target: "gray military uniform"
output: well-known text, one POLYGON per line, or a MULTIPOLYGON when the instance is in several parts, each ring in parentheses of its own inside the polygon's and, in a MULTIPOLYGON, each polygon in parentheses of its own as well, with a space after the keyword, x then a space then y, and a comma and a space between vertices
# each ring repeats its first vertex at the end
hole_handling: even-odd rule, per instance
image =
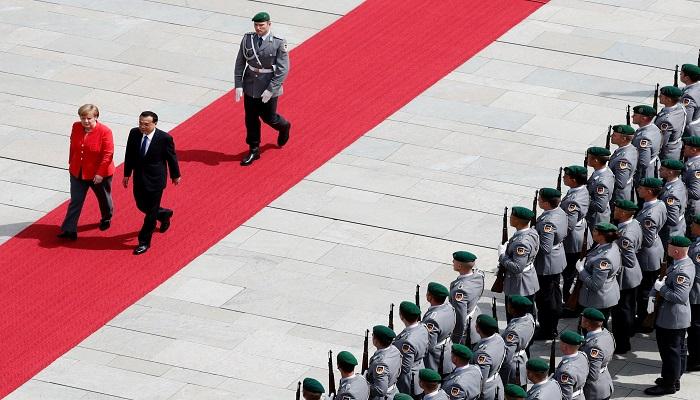
POLYGON ((695 83, 691 84, 684 87, 680 102, 684 106, 687 115, 686 120, 686 126, 692 122, 700 119, 700 81, 695 83))
POLYGON ((660 128, 662 135, 662 146, 660 156, 660 160, 671 159, 680 160, 682 144, 681 139, 685 128, 686 111, 680 102, 673 107, 664 107, 657 115, 653 123, 660 128))
POLYGON ((410 394, 414 393, 417 394, 421 393, 418 374, 420 369, 424 368, 424 356, 428 348, 429 334, 425 326, 419 322, 406 328, 395 338, 393 345, 401 351, 402 359, 401 371, 397 383, 398 390, 402 393, 410 394), (412 380, 414 384, 413 389, 411 387, 412 380))
POLYGON ((633 183, 634 177, 638 162, 638 150, 631 144, 618 148, 613 152, 609 161, 608 166, 615 176, 615 185, 612 198, 614 200, 621 198, 631 201, 632 191, 634 190, 633 183))
POLYGON ((477 345, 473 353, 473 357, 471 363, 478 366, 481 370, 482 378, 483 400, 503 400, 504 396, 504 386, 500 376, 499 372, 504 360, 506 351, 504 342, 501 336, 496 333, 489 337, 482 339, 477 345))
POLYGON ((520 385, 526 384, 527 380, 527 376, 526 365, 528 358, 525 350, 529 344, 534 334, 535 328, 535 322, 533 316, 529 313, 521 317, 511 319, 502 334, 506 348, 506 355, 500 374, 504 384, 513 383, 517 383, 517 378, 518 373, 520 385))
POLYGON ((476 330, 476 317, 481 314, 477 303, 484 291, 484 273, 478 270, 473 269, 471 274, 465 275, 459 275, 450 285, 450 295, 449 300, 454 308, 456 316, 455 327, 451 339, 453 343, 465 344, 468 346, 477 343, 480 338, 476 330), (470 335, 470 343, 464 343, 470 335), (470 332, 467 336, 467 330, 470 332))
MULTIPOLYGON (((656 312, 656 326, 666 329, 684 329, 690 327, 691 317, 689 295, 695 280, 695 266, 693 262, 690 258, 686 258, 679 260, 675 260, 668 270, 666 276, 664 284, 659 291, 663 299, 656 312)), ((656 291, 652 288, 649 296, 656 296, 656 291)))
POLYGON ((520 295, 527 296, 532 295, 539 290, 539 284, 534 266, 534 261, 539 249, 539 237, 536 230, 531 228, 527 228, 515 232, 508 242, 505 252, 499 258, 499 264, 505 268, 504 294, 509 295, 520 295))
POLYGON ((635 218, 640 224, 643 233, 642 242, 642 246, 637 254, 637 257, 642 271, 655 271, 660 269, 660 263, 664 253, 664 248, 658 233, 665 223, 667 218, 667 210, 664 204, 658 200, 650 202, 645 202, 642 208, 635 218))
POLYGON ((424 316, 422 321, 429 333, 429 340, 427 350, 424 359, 425 368, 429 368, 439 372, 443 375, 454 369, 454 365, 451 360, 451 342, 450 338, 455 326, 455 310, 448 301, 443 304, 429 307, 424 316), (440 366, 441 353, 443 360, 442 366, 440 366))
MULTIPOLYGON (((560 385, 563 400, 585 400, 585 396, 583 393, 583 387, 586 381, 588 375, 589 369, 588 361, 586 355, 580 351, 570 356, 564 356, 555 371, 553 377, 560 385)), ((597 399, 588 399, 591 400, 599 400, 597 399)))
POLYGON ((257 43, 258 35, 253 32, 244 34, 236 60, 234 80, 235 88, 243 88, 243 92, 250 97, 260 98, 265 90, 269 90, 275 98, 283 93, 282 85, 289 71, 289 60, 286 40, 268 33, 259 47, 257 43))
POLYGON ((613 356, 615 348, 614 338, 609 331, 604 328, 596 332, 588 332, 585 337, 585 340, 580 350, 587 355, 589 363, 589 370, 587 379, 584 388, 584 394, 587 399, 606 399, 612 396, 613 390, 613 382, 609 371, 608 370, 608 365, 613 356))
POLYGON ((445 392, 449 396, 450 400, 475 400, 479 398, 481 391, 482 376, 480 368, 474 365, 469 364, 455 369, 444 379, 441 387, 445 392))
POLYGON ((527 395, 528 395, 527 400, 557 400, 562 399, 562 392, 558 382, 551 378, 547 378, 547 380, 534 385, 528 390, 527 395))
POLYGON ((688 159, 685 163, 685 169, 682 176, 683 182, 685 183, 687 194, 687 200, 686 217, 687 221, 692 221, 692 219, 695 214, 700 212, 700 156, 696 156, 688 159))
POLYGON ((339 387, 333 400, 368 400, 369 396, 369 388, 368 383, 364 377, 358 373, 352 376, 345 378, 341 378, 339 382, 339 387))
POLYGON ((402 359, 400 351, 395 346, 391 345, 386 348, 377 350, 369 360, 367 374, 367 380, 369 384, 370 396, 370 400, 392 400, 397 392, 396 384, 401 370, 402 363, 402 359))
POLYGON ((564 269, 566 265, 566 258, 563 246, 568 230, 568 218, 563 209, 558 207, 551 210, 544 211, 537 219, 535 228, 539 236, 539 249, 534 264, 537 275, 549 275, 560 274, 564 269))
POLYGON ((686 127, 684 132, 684 136, 700 136, 700 119, 697 120, 689 123, 688 123, 686 127))
POLYGON ((662 142, 662 136, 658 127, 652 123, 651 124, 638 128, 635 133, 632 143, 637 149, 639 154, 637 167, 635 173, 635 183, 638 184, 642 178, 649 177, 654 177, 659 153, 662 142))
POLYGON ((673 181, 665 182, 664 189, 659 198, 659 200, 665 203, 667 210, 667 220, 659 234, 663 244, 666 245, 671 236, 681 236, 685 235, 686 229, 686 223, 685 214, 687 202, 687 191, 683 182, 680 178, 673 181))
POLYGON ((422 397, 423 400, 451 400, 448 396, 442 389, 438 389, 437 391, 430 394, 427 394, 422 397))
POLYGON ((620 251, 616 242, 601 244, 594 248, 588 253, 584 264, 584 268, 579 274, 579 278, 583 284, 580 294, 579 303, 584 307, 607 308, 611 307, 617 304, 620 298, 619 287, 616 277, 620 270, 621 264, 621 258, 620 251))
POLYGON ((689 257, 693 262, 695 266, 695 274, 694 281, 693 285, 689 294, 689 300, 690 304, 700 304, 700 236, 691 246, 688 253, 689 257))
POLYGON ((619 277, 619 284, 621 290, 636 288, 641 283, 642 277, 641 269, 637 257, 637 253, 641 247, 642 243, 642 230, 639 221, 632 219, 627 222, 618 224, 618 228, 619 238, 617 242, 621 257, 621 267, 619 277))
POLYGON ((565 196, 560 203, 560 207, 566 212, 568 219, 568 232, 564 242, 565 253, 579 253, 583 244, 583 240, 587 225, 585 219, 589 208, 590 198, 585 186, 580 186, 576 188, 570 188, 565 196))
POLYGON ((588 179, 587 188, 591 199, 588 211, 587 222, 592 226, 598 223, 610 221, 610 203, 615 186, 615 177, 611 170, 607 167, 594 171, 588 179))

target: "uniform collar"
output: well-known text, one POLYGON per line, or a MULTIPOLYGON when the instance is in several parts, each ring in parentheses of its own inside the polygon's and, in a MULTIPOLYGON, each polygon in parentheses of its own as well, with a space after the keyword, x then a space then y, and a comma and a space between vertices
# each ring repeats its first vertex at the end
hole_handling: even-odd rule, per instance
POLYGON ((621 228, 631 223, 634 219, 635 218, 630 218, 629 220, 622 222, 621 221, 618 225, 618 228, 621 228))

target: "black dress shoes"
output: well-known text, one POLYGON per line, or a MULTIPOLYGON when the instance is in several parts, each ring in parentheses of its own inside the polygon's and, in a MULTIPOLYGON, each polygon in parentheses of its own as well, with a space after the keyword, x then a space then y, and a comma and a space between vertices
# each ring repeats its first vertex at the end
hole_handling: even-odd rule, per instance
MULTIPOLYGON (((660 377, 655 380, 655 384, 658 386, 663 386, 664 382, 663 378, 660 377)), ((680 391, 680 380, 676 380, 674 384, 674 387, 676 391, 680 391)))
POLYGON ((77 234, 77 232, 72 232, 64 231, 57 235, 58 238, 65 239, 73 241, 76 241, 78 237, 77 234))
POLYGON ((173 214, 172 210, 168 212, 166 217, 161 221, 159 229, 160 233, 165 233, 169 228, 171 224, 171 218, 173 214))
POLYGON ((288 123, 287 126, 279 131, 278 136, 277 143, 280 148, 282 147, 288 142, 289 138, 289 134, 291 126, 291 123, 288 123))
POLYGON ((111 224, 111 220, 107 219, 104 219, 100 221, 99 228, 100 231, 104 231, 110 228, 111 224))
POLYGON ((240 163, 241 166, 247 166, 251 164, 256 160, 260 158, 260 154, 258 146, 254 148, 251 148, 247 156, 243 158, 240 163))
POLYGON ((660 396, 669 394, 673 394, 676 392, 675 387, 670 386, 661 386, 658 385, 651 387, 644 390, 644 393, 651 396, 660 396))
POLYGON ((148 250, 150 246, 146 244, 142 243, 141 243, 134 249, 133 254, 135 255, 139 255, 144 253, 148 250))

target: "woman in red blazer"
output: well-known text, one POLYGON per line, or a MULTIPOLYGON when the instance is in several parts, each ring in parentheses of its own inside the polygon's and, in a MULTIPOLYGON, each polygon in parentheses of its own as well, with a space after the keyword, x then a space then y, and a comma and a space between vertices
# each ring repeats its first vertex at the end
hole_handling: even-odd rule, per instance
POLYGON ((73 123, 70 139, 69 161, 70 187, 71 197, 66 216, 61 227, 61 232, 58 237, 77 241, 77 224, 88 189, 92 189, 97 198, 101 213, 100 230, 107 230, 110 226, 113 210, 111 191, 112 178, 115 168, 113 160, 114 148, 113 136, 111 130, 105 125, 98 122, 99 110, 96 105, 86 104, 77 109, 80 121, 73 123))

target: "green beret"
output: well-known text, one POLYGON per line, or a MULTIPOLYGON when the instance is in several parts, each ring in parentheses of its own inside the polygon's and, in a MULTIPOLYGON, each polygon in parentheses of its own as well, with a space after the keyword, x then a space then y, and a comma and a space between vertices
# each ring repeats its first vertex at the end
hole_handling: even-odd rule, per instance
POLYGON ((518 206, 514 206, 511 211, 511 215, 524 220, 529 220, 533 218, 534 214, 531 209, 524 207, 518 206))
POLYGON ((448 297, 449 295, 449 290, 443 285, 439 283, 435 282, 430 282, 427 288, 427 292, 439 297, 448 297))
POLYGON ((424 368, 419 371, 419 379, 424 381, 431 382, 441 382, 442 378, 440 374, 436 371, 432 369, 428 368, 424 368))
POLYGON ((453 344, 451 348, 452 350, 452 354, 461 358, 465 360, 469 360, 472 358, 473 354, 472 350, 468 347, 464 345, 460 344, 453 344))
POLYGON ((526 297, 519 295, 512 295, 514 296, 510 296, 509 300, 511 305, 518 309, 525 309, 532 306, 532 301, 530 300, 526 297))
POLYGON ((675 159, 666 159, 661 162, 662 166, 668 169, 680 171, 682 171, 685 167, 684 163, 682 161, 675 159))
POLYGON ((358 364, 357 360, 354 355, 347 351, 342 351, 337 354, 337 362, 340 363, 344 363, 353 366, 359 365, 358 364))
POLYGON ((316 393, 324 393, 325 391, 323 386, 320 382, 315 379, 311 378, 304 378, 302 385, 303 389, 309 392, 316 393))
POLYGON ((563 332, 562 332, 559 337, 562 342, 573 345, 581 345, 583 342, 583 337, 577 333, 571 330, 567 330, 563 332))
POLYGON ((539 196, 544 199, 548 199, 561 198, 562 195, 560 191, 556 189, 552 188, 541 188, 539 191, 539 196))
POLYGON ((615 206, 624 210, 631 211, 635 211, 639 209, 638 205, 636 203, 626 199, 618 198, 615 202, 615 206))
POLYGON ((656 111, 653 107, 646 105, 638 105, 634 107, 633 106, 633 111, 635 114, 639 114, 644 116, 653 117, 656 115, 656 111))
POLYGON ((256 14, 255 14, 252 19, 253 22, 266 22, 270 21, 270 15, 266 12, 260 12, 256 14))
POLYGON ((527 361, 526 365, 526 369, 529 370, 537 372, 548 372, 549 368, 549 366, 547 362, 541 359, 537 358, 533 359, 531 359, 527 361))
POLYGON ((400 303, 399 311, 405 315, 412 316, 420 316, 421 312, 420 313, 420 309, 415 303, 408 301, 404 301, 400 303))
POLYGON ((565 174, 570 176, 574 176, 578 175, 587 176, 587 170, 585 167, 577 165, 573 165, 571 166, 565 167, 564 170, 565 174))
POLYGON ((633 135, 635 134, 635 130, 632 126, 628 125, 615 125, 611 128, 614 132, 619 133, 626 135, 633 135))
POLYGON ((386 326, 380 325, 375 325, 372 330, 373 336, 380 338, 382 340, 388 341, 393 340, 396 336, 395 332, 391 329, 386 326))
POLYGON ((671 236, 669 242, 667 242, 671 245, 678 247, 689 247, 692 243, 692 241, 688 238, 684 236, 671 236))
POLYGON ((700 148, 700 136, 687 136, 682 138, 683 142, 687 145, 693 147, 700 148))
POLYGON ((680 70, 688 75, 693 75, 696 77, 700 77, 700 66, 699 66, 692 64, 683 64, 680 70))
POLYGON ((597 321, 601 322, 605 320, 605 316, 602 312, 595 308, 587 308, 583 311, 582 315, 586 318, 590 320, 597 321))
POLYGON ((587 150, 587 154, 589 154, 595 156, 604 156, 602 157, 610 156, 611 154, 610 150, 607 149, 603 147, 599 147, 595 146, 593 147, 589 147, 587 150))
POLYGON ((413 400, 413 399, 410 395, 401 393, 397 393, 393 398, 395 400, 413 400))
POLYGON ((683 92, 680 88, 673 86, 665 86, 660 89, 660 93, 670 98, 679 98, 681 97, 683 92))
POLYGON ((647 177, 641 180, 639 184, 640 187, 655 188, 661 188, 663 185, 663 180, 659 178, 647 177))
POLYGON ((477 317, 477 325, 485 327, 494 329, 498 329, 498 323, 496 319, 495 319, 491 316, 487 314, 482 314, 477 317))
POLYGON ((505 395, 516 398, 527 398, 527 394, 525 390, 520 386, 515 384, 507 384, 504 389, 505 395))
POLYGON ((598 231, 601 232, 617 232, 618 229, 616 225, 606 222, 602 222, 597 224, 596 224, 594 228, 598 231))
POLYGON ((465 251, 458 251, 453 253, 453 259, 460 262, 473 262, 478 258, 473 253, 465 251))

